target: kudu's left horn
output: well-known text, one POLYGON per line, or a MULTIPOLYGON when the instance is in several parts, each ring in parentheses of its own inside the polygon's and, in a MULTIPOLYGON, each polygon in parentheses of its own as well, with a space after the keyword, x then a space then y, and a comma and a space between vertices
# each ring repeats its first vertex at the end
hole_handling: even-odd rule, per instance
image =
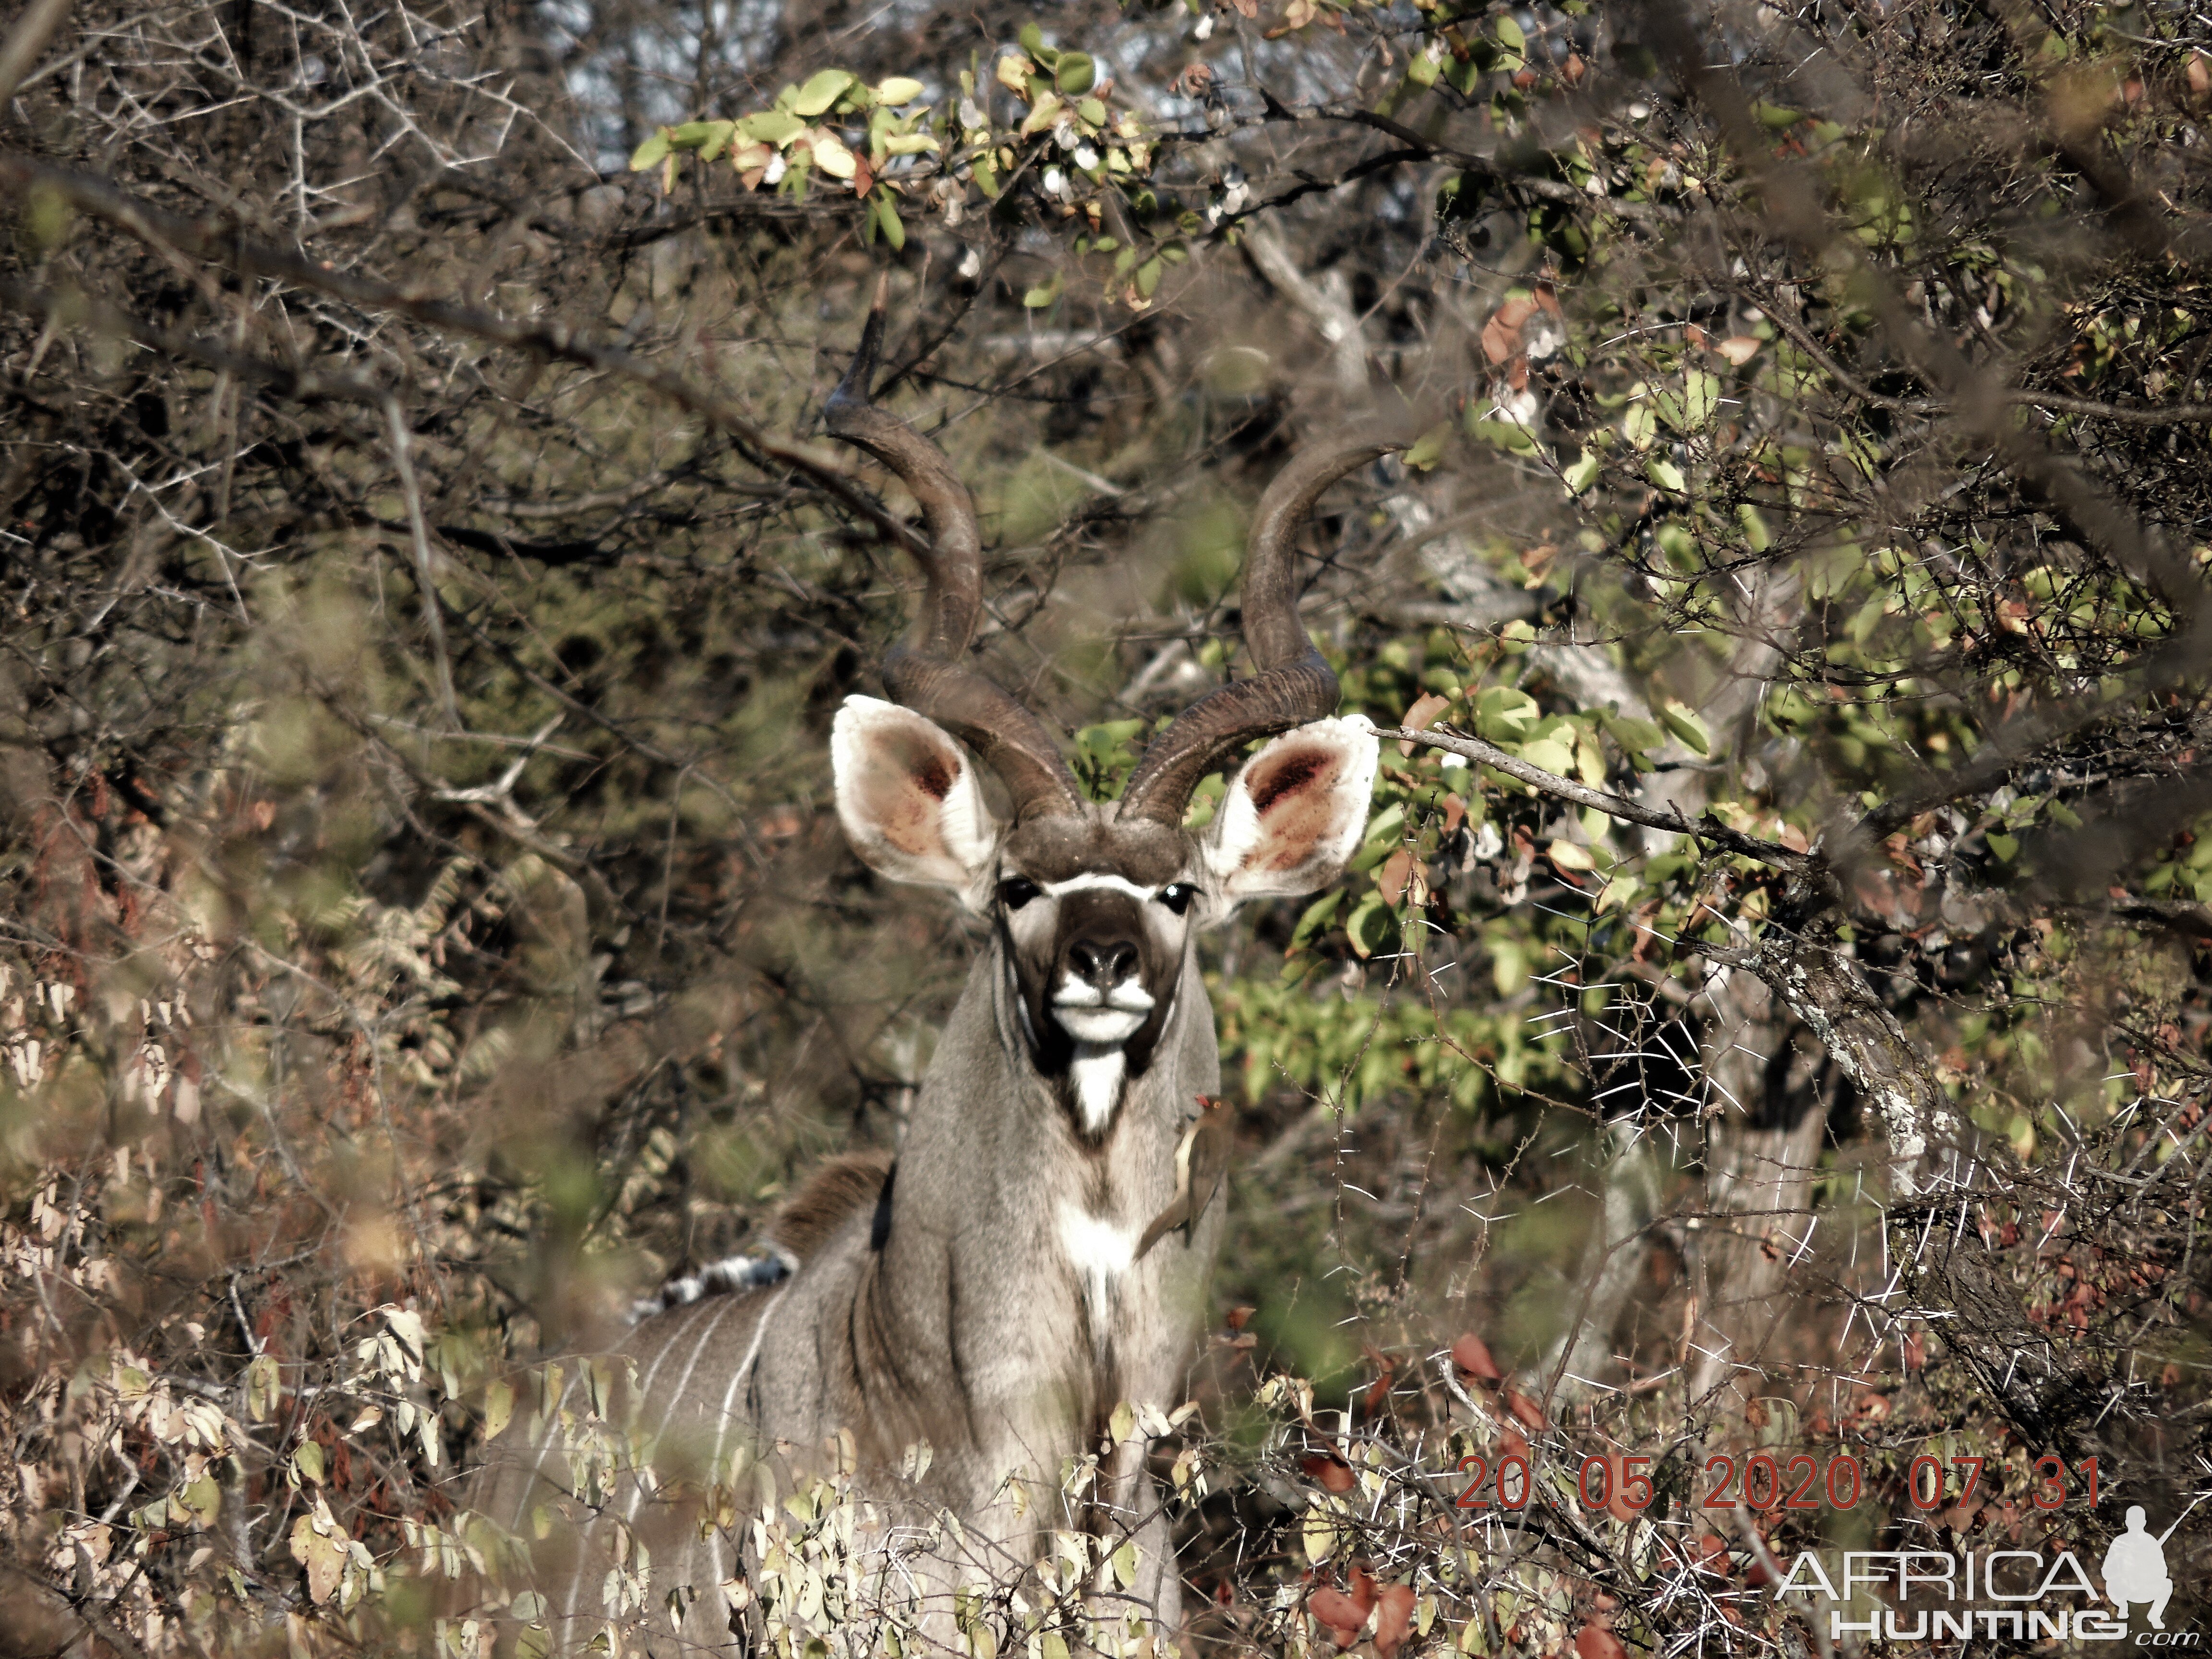
POLYGON ((1010 790, 1016 820, 1077 812, 1084 798, 1055 741, 1034 714, 1004 690, 963 664, 981 605, 981 533, 973 499, 941 450, 902 420, 874 406, 870 399, 885 326, 889 282, 880 280, 856 356, 824 408, 828 431, 874 457, 901 479, 921 507, 930 548, 916 556, 926 577, 926 593, 911 641, 888 653, 881 670, 892 700, 937 722, 968 745, 1010 790))

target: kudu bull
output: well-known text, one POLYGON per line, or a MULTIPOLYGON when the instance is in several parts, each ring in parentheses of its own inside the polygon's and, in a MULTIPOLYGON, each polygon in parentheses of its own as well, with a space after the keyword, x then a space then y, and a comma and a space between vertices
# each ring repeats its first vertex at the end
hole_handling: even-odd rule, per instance
MULTIPOLYGON (((834 720, 832 750, 837 811, 859 856, 890 879, 948 889, 989 931, 925 1078, 896 1161, 842 1160, 809 1187, 770 1230, 788 1273, 771 1282, 699 1298, 640 1323, 618 1351, 634 1365, 635 1419, 658 1440, 657 1483, 631 1480, 580 1494, 557 1453, 508 1469, 483 1504, 494 1520, 525 1535, 549 1509, 569 1516, 539 1547, 535 1574, 562 1646, 599 1630, 610 1561, 647 1540, 654 1587, 637 1627, 668 1650, 742 1646, 745 1591, 747 1516, 677 1503, 757 1455, 793 1480, 839 1435, 886 1530, 950 1510, 970 1552, 981 1539, 1009 1579, 1039 1554, 1049 1528, 1136 1529, 1142 1565, 1135 1591, 1168 1628, 1179 1620, 1179 1578, 1145 1466, 1141 1430, 1109 1451, 1086 1512, 1071 1516, 1060 1486, 1066 1462, 1098 1449, 1119 1401, 1168 1406, 1181 1396, 1225 1208, 1220 1192, 1191 1191, 1192 1129, 1218 1085, 1218 1041, 1194 942, 1247 898, 1305 894, 1334 879, 1362 836, 1378 750, 1364 717, 1335 718, 1338 684, 1296 616, 1294 532, 1328 483, 1401 445, 1382 438, 1343 439, 1291 461, 1266 492, 1253 525, 1242 589, 1243 635, 1258 672, 1195 702, 1148 748, 1118 803, 1089 801, 1038 718, 963 663, 980 606, 981 538, 973 501, 936 445, 870 401, 884 320, 879 293, 854 361, 827 406, 829 431, 882 462, 920 503, 927 530, 926 596, 912 641, 883 665, 891 702, 853 696, 834 720), (1183 828, 1194 787, 1255 738, 1274 734, 1236 774, 1207 830, 1183 828), (993 773, 1011 803, 1003 817, 988 805, 976 768, 993 773), (672 1633, 663 1595, 696 1594, 672 1633), (910 1475, 915 1445, 931 1449, 925 1476, 910 1475)), ((976 1576, 926 1547, 896 1563, 904 1582, 944 1595, 976 1576)))

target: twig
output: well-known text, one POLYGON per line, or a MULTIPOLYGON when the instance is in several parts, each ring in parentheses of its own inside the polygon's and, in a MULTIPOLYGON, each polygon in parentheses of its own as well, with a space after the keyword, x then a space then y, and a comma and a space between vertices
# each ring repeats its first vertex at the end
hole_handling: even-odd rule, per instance
POLYGON ((163 328, 77 291, 47 292, 0 280, 0 302, 61 326, 77 325, 112 337, 127 338, 165 356, 185 359, 271 388, 282 395, 300 402, 342 401, 379 406, 390 394, 369 381, 349 375, 293 368, 252 356, 163 328))
POLYGON ((422 607, 434 659, 441 703, 451 731, 463 730, 447 644, 428 535, 416 477, 411 464, 408 428, 398 398, 386 400, 385 410, 394 462, 406 507, 414 562, 422 597, 422 607))
POLYGON ((1822 870, 1826 862, 1818 855, 1738 831, 1708 817, 1695 821, 1550 773, 1476 738, 1434 730, 1391 730, 1378 731, 1379 738, 1415 742, 1454 753, 1486 766, 1554 798, 1647 827, 1702 839, 1778 868, 1801 873, 1822 870))
POLYGON ((70 0, 35 0, 0 49, 0 108, 10 102, 19 85, 69 10, 70 0))

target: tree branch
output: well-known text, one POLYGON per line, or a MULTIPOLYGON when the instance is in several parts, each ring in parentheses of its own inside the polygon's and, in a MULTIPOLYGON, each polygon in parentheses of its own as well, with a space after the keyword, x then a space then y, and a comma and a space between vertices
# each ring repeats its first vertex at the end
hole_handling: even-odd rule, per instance
POLYGON ((927 550, 921 536, 869 497, 834 456, 809 446, 775 436, 714 395, 675 374, 653 368, 625 350, 578 337, 563 325, 521 323, 362 276, 247 240, 220 222, 172 215, 97 178, 42 163, 19 155, 0 154, 0 181, 22 191, 38 186, 51 190, 80 210, 112 223, 149 245, 168 247, 237 270, 323 292, 366 308, 391 311, 439 329, 611 374, 651 390, 762 455, 803 472, 890 539, 920 552, 927 550))
POLYGON ((1455 754, 1489 767, 1547 795, 1581 807, 1594 808, 1619 819, 1676 834, 1697 837, 1782 870, 1826 878, 1826 862, 1819 856, 1734 830, 1710 817, 1694 820, 1555 775, 1509 754, 1480 738, 1443 731, 1380 730, 1379 738, 1414 742, 1455 754))

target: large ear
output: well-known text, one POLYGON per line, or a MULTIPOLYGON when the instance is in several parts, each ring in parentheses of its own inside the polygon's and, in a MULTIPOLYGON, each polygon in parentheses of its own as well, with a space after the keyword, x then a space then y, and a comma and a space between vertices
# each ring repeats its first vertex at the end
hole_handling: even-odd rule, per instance
POLYGON ((952 738, 933 722, 915 712, 869 696, 850 696, 835 717, 831 744, 836 799, 841 821, 855 851, 875 871, 895 880, 965 890, 989 858, 999 826, 982 796, 969 758, 952 738))
POLYGON ((1362 714, 1316 721, 1279 736, 1262 747, 1231 781, 1206 848, 1206 860, 1231 905, 1253 897, 1304 895, 1333 882, 1361 842, 1378 760, 1378 744, 1372 724, 1362 714))

